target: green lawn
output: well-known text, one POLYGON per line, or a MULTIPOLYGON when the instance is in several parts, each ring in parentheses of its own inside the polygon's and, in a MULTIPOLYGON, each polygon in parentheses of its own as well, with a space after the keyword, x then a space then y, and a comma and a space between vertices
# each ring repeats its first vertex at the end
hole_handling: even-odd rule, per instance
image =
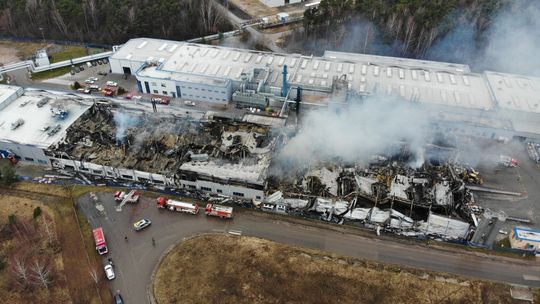
POLYGON ((102 52, 102 50, 101 49, 97 49, 89 48, 87 54, 87 49, 83 47, 79 46, 64 46, 62 52, 55 53, 49 54, 51 57, 50 62, 53 63, 67 60, 80 57, 86 56, 90 54, 94 54, 102 52))
POLYGON ((35 73, 32 74, 32 79, 35 80, 41 80, 53 78, 64 75, 65 74, 70 72, 71 68, 71 66, 67 66, 60 68, 46 71, 35 73))

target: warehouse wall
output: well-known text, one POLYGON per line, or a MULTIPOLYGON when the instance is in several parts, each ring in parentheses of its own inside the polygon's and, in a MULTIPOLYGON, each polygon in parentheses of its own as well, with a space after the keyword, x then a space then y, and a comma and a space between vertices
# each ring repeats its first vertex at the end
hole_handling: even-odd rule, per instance
POLYGON ((118 74, 124 74, 124 72, 123 68, 126 67, 131 69, 131 74, 134 75, 137 70, 142 66, 144 62, 133 61, 129 60, 123 60, 117 59, 110 57, 109 62, 111 69, 111 73, 118 74))
POLYGON ((140 76, 137 76, 137 80, 141 82, 141 86, 144 93, 147 93, 198 101, 221 104, 226 104, 231 100, 232 92, 232 86, 230 81, 227 86, 217 86, 206 84, 178 81, 140 76), (149 93, 146 89, 146 83, 147 81, 150 91, 149 93))
POLYGON ((49 159, 44 153, 43 149, 31 146, 23 145, 7 142, 0 142, 0 150, 6 151, 10 151, 16 155, 20 157, 20 161, 29 162, 37 164, 45 165, 49 165, 49 159))
POLYGON ((260 199, 264 197, 264 191, 262 190, 255 189, 233 185, 219 183, 201 180, 193 181, 184 180, 180 179, 181 187, 187 190, 197 190, 204 191, 209 193, 218 194, 229 196, 234 196, 246 199, 260 199))

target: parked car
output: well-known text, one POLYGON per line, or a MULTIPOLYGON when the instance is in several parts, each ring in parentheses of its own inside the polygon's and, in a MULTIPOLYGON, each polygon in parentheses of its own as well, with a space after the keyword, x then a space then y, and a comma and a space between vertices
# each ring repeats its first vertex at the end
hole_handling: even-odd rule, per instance
POLYGON ((96 82, 100 79, 96 77, 89 77, 88 79, 92 80, 96 82))
POLYGON ((102 60, 97 60, 97 62, 100 66, 101 65, 103 64, 102 60))
POLYGON ((115 279, 115 274, 113 268, 113 266, 109 264, 107 264, 104 268, 106 276, 108 280, 112 280, 115 279))
POLYGON ((84 88, 83 93, 86 94, 91 94, 91 90, 88 88, 84 88))
POLYGON ((74 69, 71 69, 70 72, 71 75, 75 75, 75 73, 76 73, 74 69))
POLYGON ((80 71, 84 71, 85 68, 84 65, 80 65, 82 66, 79 66, 80 71))
POLYGON ((80 93, 85 93, 83 92, 87 89, 83 88, 81 88, 77 89, 77 92, 80 93))
POLYGON ((99 86, 94 84, 95 85, 90 85, 89 88, 91 90, 97 90, 95 91, 99 90, 99 86))
POLYGON ((109 73, 105 72, 98 72, 97 74, 103 76, 105 76, 109 73))
POLYGON ((124 302, 122 296, 120 294, 116 294, 113 299, 113 304, 124 304, 124 302))
POLYGON ((118 85, 116 82, 112 81, 108 81, 107 80, 106 85, 112 87, 117 87, 118 85))
POLYGON ((135 231, 139 231, 144 229, 151 225, 151 221, 148 219, 141 219, 133 224, 134 228, 135 231))
POLYGON ((168 98, 162 97, 154 97, 156 98, 152 98, 151 101, 154 102, 165 105, 167 105, 171 102, 170 101, 168 98))
POLYGON ((89 62, 86 63, 86 64, 89 68, 92 67, 92 64, 89 62))
POLYGON ((97 64, 94 60, 93 62, 91 62, 92 67, 93 66, 97 66, 97 64))
POLYGON ((142 97, 141 95, 136 95, 131 97, 133 98, 131 99, 139 101, 143 98, 142 97))
POLYGON ((85 82, 87 84, 94 84, 95 82, 95 81, 90 79, 86 79, 85 82))
POLYGON ((193 101, 187 100, 183 102, 185 103, 184 104, 188 106, 194 106, 197 104, 193 101))

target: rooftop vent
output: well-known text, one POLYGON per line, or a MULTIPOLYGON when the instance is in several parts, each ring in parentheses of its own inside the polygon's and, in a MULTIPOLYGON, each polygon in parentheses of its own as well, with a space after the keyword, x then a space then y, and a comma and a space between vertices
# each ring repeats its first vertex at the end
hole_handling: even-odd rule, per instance
POLYGON ((25 121, 23 119, 19 119, 17 120, 11 124, 11 130, 14 130, 18 128, 22 125, 23 125, 25 121))

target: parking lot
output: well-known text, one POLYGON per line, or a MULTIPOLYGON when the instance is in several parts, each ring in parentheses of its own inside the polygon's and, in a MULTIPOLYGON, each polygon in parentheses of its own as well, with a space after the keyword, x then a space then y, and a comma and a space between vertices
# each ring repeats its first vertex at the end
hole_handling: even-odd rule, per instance
POLYGON ((73 75, 69 74, 54 78, 41 81, 44 83, 56 85, 63 87, 66 90, 70 90, 70 85, 77 81, 83 87, 91 85, 84 82, 91 77, 95 77, 99 79, 94 84, 101 88, 106 87, 106 82, 111 81, 116 82, 118 86, 123 88, 129 92, 137 90, 136 84, 136 80, 134 76, 129 76, 126 80, 123 75, 113 74, 110 73, 110 67, 108 63, 100 65, 92 66, 90 67, 86 64, 77 65, 77 69, 82 66, 85 69, 73 75))
POLYGON ((530 223, 507 220, 503 222, 495 220, 491 224, 485 223, 481 226, 489 232, 485 243, 487 243, 507 237, 505 233, 510 233, 512 228, 516 226, 525 226, 533 228, 540 228, 540 205, 537 203, 540 198, 540 166, 529 157, 526 150, 526 144, 519 141, 512 141, 505 144, 497 144, 491 143, 491 147, 486 147, 484 151, 478 152, 484 154, 482 160, 476 168, 481 174, 484 180, 483 187, 511 192, 519 193, 522 195, 506 195, 494 193, 474 191, 477 204, 494 212, 503 211, 508 217, 526 220, 530 221, 530 223), (497 166, 496 161, 501 154, 510 156, 518 160, 519 164, 514 168, 508 168, 501 166, 497 166))

